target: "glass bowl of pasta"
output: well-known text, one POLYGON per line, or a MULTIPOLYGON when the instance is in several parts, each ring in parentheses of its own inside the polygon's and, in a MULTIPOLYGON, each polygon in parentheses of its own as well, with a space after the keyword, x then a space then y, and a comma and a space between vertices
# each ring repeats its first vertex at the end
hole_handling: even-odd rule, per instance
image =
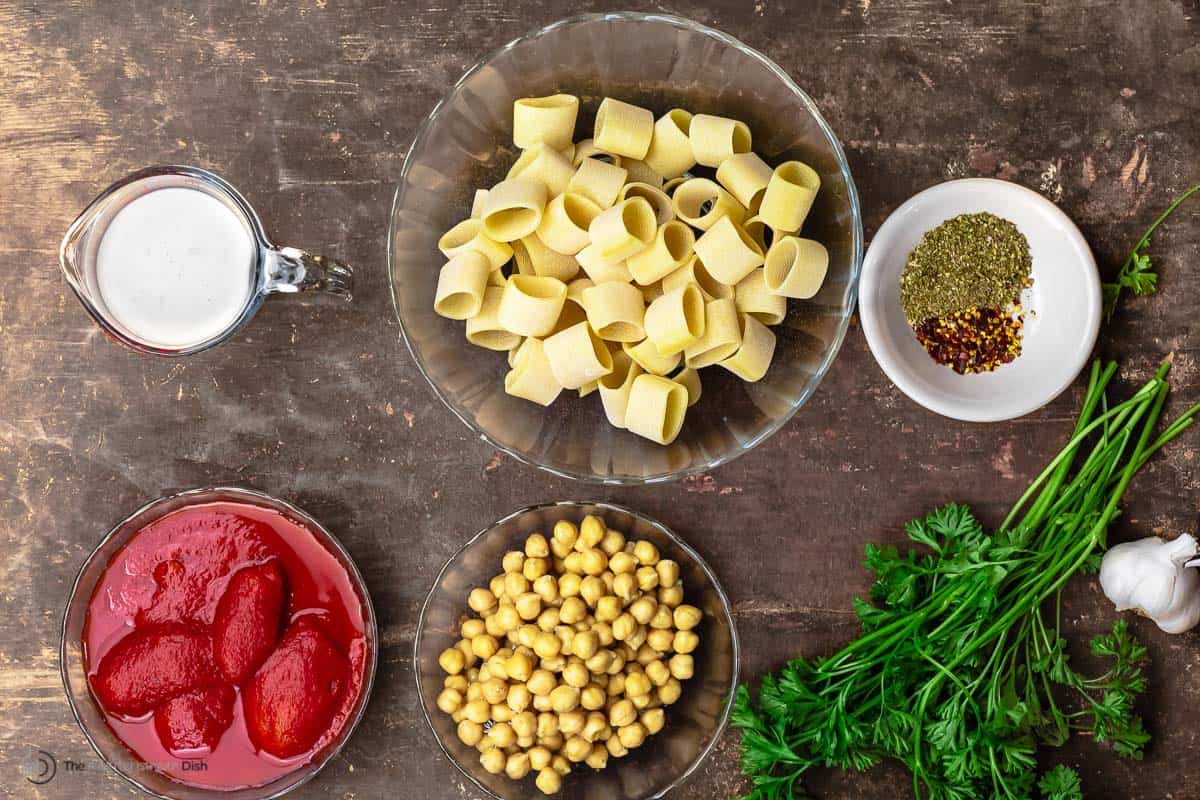
POLYGON ((728 35, 682 18, 658 14, 610 13, 576 16, 532 32, 502 47, 466 72, 420 126, 405 160, 391 215, 388 257, 391 294, 403 337, 415 362, 443 403, 482 438, 517 459, 562 476, 601 483, 628 484, 670 480, 712 469, 755 447, 787 423, 816 390, 841 346, 852 315, 862 258, 862 227, 857 194, 841 145, 811 99, 772 61, 728 35))
MULTIPOLYGON (((423 712, 445 756, 488 796, 513 800, 536 800, 550 794, 567 799, 641 800, 659 797, 684 783, 719 742, 730 717, 739 671, 739 644, 729 601, 711 569, 689 545, 667 527, 630 509, 604 503, 559 502, 520 509, 477 533, 441 569, 422 608, 414 644, 414 669, 423 712), (603 530, 602 552, 613 537, 629 548, 609 547, 615 559, 655 563, 640 569, 661 575, 646 594, 682 624, 674 636, 692 638, 686 649, 687 674, 680 676, 669 644, 658 658, 615 664, 613 658, 630 639, 597 638, 585 669, 597 668, 593 659, 602 658, 608 676, 588 675, 585 688, 573 693, 566 689, 570 669, 549 663, 556 658, 535 641, 531 648, 538 660, 518 670, 507 659, 520 658, 522 630, 495 631, 501 650, 465 661, 456 654, 470 651, 522 596, 510 599, 495 581, 507 583, 538 563, 536 545, 547 555, 572 550, 571 540, 586 541, 590 528, 603 530), (475 718, 469 703, 508 683, 505 697, 475 718), (495 727, 517 735, 502 759, 488 744, 495 727), (577 707, 568 709, 557 705, 559 692, 579 696, 577 707), (634 671, 653 679, 640 690, 631 690, 634 671), (497 601, 487 609, 477 600, 482 593, 497 601), (496 668, 497 662, 505 664, 502 674, 480 675, 496 668), (588 705, 588 693, 608 694, 588 705), (557 685, 555 690, 535 685, 541 680, 557 685)), ((567 661, 579 661, 576 642, 594 634, 583 621, 570 644, 562 644, 567 661)), ((560 618, 587 593, 547 604, 544 612, 560 618)), ((650 620, 643 650, 672 625, 650 620)), ((551 583, 566 590, 570 575, 559 575, 551 583)), ((620 620, 598 622, 616 634, 620 620)), ((595 600, 597 616, 603 617, 604 598, 595 600)))

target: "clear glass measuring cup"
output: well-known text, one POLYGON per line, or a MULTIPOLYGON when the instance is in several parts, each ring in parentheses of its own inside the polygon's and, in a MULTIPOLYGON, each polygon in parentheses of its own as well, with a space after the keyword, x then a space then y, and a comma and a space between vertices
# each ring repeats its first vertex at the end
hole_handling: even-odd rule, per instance
MULTIPOLYGON (((320 291, 350 299, 352 284, 352 269, 342 262, 289 247, 277 247, 267 238, 261 220, 243 196, 231 185, 213 172, 190 166, 156 166, 140 170, 113 184, 96 197, 70 226, 60 247, 60 263, 67 280, 87 311, 111 338, 137 351, 164 356, 188 355, 206 350, 230 338, 251 319, 269 294, 320 291), (246 242, 235 242, 232 251, 245 255, 245 287, 238 287, 241 308, 228 315, 229 324, 194 341, 164 343, 135 330, 114 312, 102 289, 97 269, 101 244, 115 217, 133 202, 162 189, 195 189, 222 204, 242 226, 246 242)), ((235 264, 225 266, 239 276, 241 256, 235 264)))

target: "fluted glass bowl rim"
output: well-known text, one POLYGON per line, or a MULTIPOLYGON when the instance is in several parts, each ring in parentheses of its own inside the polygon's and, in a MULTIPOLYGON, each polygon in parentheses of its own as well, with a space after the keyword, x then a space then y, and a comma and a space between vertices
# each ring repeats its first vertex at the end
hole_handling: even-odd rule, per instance
POLYGON ((389 221, 387 245, 387 263, 389 290, 401 337, 418 369, 437 397, 456 417, 491 446, 517 460, 560 477, 601 485, 638 485, 668 482, 710 471, 748 452, 779 431, 809 399, 822 382, 844 343, 857 300, 857 291, 864 255, 862 219, 859 198, 844 150, 838 137, 820 112, 814 100, 778 65, 764 54, 728 34, 684 17, 670 14, 621 11, 574 15, 532 30, 493 50, 467 70, 435 105, 418 127, 403 161, 389 221), (847 301, 832 340, 812 378, 786 411, 771 422, 757 435, 719 455, 688 467, 648 476, 608 476, 546 463, 501 442, 476 423, 446 395, 431 376, 405 326, 395 279, 393 244, 398 216, 415 152, 423 145, 443 106, 474 75, 502 55, 529 41, 563 28, 586 23, 624 21, 660 23, 709 37, 758 61, 796 96, 829 141, 846 187, 851 216, 852 238, 852 261, 846 289, 847 301))
POLYGON ((454 766, 488 797, 505 800, 482 784, 454 755, 444 743, 435 726, 433 714, 443 712, 427 705, 422 688, 420 656, 429 608, 449 568, 494 530, 527 514, 555 508, 583 509, 593 508, 631 516, 657 530, 699 568, 717 596, 725 623, 728 627, 732 648, 731 680, 721 716, 708 743, 680 775, 668 785, 654 790, 644 800, 655 800, 680 785, 698 769, 716 747, 727 727, 732 711, 741 668, 740 644, 732 606, 715 573, 703 558, 681 537, 660 521, 623 505, 597 501, 570 500, 530 505, 516 510, 479 530, 450 557, 437 573, 421 607, 413 643, 413 671, 422 714, 441 751, 454 766))
POLYGON ((369 704, 378 665, 379 640, 376 615, 367 585, 354 560, 339 539, 308 513, 290 502, 266 493, 243 487, 217 485, 183 490, 159 497, 145 503, 113 525, 91 550, 79 569, 73 582, 62 614, 59 648, 59 672, 71 714, 92 749, 107 768, 139 790, 160 800, 174 800, 170 795, 159 793, 113 762, 103 750, 78 708, 68 671, 68 623, 71 612, 79 602, 90 603, 91 597, 83 597, 79 592, 84 575, 105 546, 134 520, 160 506, 175 501, 215 494, 269 504, 290 514, 310 528, 313 535, 332 548, 344 567, 363 607, 364 635, 370 643, 370 657, 364 664, 364 679, 358 710, 344 724, 338 740, 321 756, 259 787, 246 787, 232 793, 227 790, 180 784, 192 792, 207 794, 215 798, 226 797, 244 791, 264 790, 258 800, 276 800, 308 783, 343 750, 364 717, 369 704), (294 782, 272 789, 273 784, 297 774, 302 773, 294 782))

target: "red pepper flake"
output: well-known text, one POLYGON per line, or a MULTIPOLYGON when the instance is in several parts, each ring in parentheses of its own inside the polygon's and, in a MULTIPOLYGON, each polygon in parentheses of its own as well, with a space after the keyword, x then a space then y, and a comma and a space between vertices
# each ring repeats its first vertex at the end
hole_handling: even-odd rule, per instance
POLYGON ((915 328, 916 337, 935 361, 951 368, 959 374, 989 372, 1006 363, 1013 361, 1021 353, 1021 332, 1023 320, 1019 306, 1009 312, 994 308, 971 308, 964 311, 927 320, 915 328))

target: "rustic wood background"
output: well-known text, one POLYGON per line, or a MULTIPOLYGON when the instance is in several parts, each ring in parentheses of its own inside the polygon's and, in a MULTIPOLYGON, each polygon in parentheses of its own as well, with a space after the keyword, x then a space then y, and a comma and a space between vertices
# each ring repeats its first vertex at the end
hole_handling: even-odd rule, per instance
MULTIPOLYGON (((824 653, 856 634, 850 599, 868 588, 860 557, 867 540, 899 540, 901 523, 942 501, 969 501, 992 523, 1064 440, 1081 396, 1079 387, 1021 422, 966 425, 934 416, 903 397, 876 368, 857 323, 819 393, 785 429, 757 450, 708 476, 654 488, 595 489, 547 476, 492 452, 442 408, 409 360, 387 299, 384 256, 389 202, 412 131, 452 82, 479 56, 530 28, 598 4, 557 0, 474 0, 465 3, 363 2, 108 2, 0 0, 0 698, 0 795, 50 798, 136 795, 97 764, 64 703, 56 656, 62 606, 75 572, 99 537, 130 510, 176 488, 238 483, 294 500, 340 536, 365 572, 381 620, 381 669, 365 721, 344 752, 296 797, 470 798, 478 794, 440 755, 418 711, 409 658, 417 609, 435 571, 469 533, 524 503, 570 498, 612 500, 641 509, 681 531, 716 568, 735 603, 749 677, 796 654, 824 653), (212 352, 180 361, 140 357, 106 341, 71 294, 55 265, 58 241, 75 214, 104 186, 140 165, 183 161, 216 170, 245 191, 277 240, 344 257, 358 267, 358 297, 350 307, 306 298, 269 302, 245 334, 212 352), (58 756, 60 775, 41 788, 26 782, 20 767, 38 747, 58 756), (82 772, 63 773, 64 758, 87 764, 82 772)), ((726 30, 775 59, 811 92, 845 144, 863 202, 868 238, 891 210, 916 191, 954 176, 996 176, 1034 187, 1078 221, 1109 276, 1147 223, 1181 189, 1200 180, 1200 11, 1195 0, 1000 2, 683 0, 640 8, 677 12, 726 30)), ((1189 759, 1199 748, 1200 638, 1168 637, 1135 620, 1155 659, 1144 712, 1155 739, 1143 764, 1115 759, 1103 746, 1079 738, 1047 759, 1080 766, 1089 798, 1199 798, 1189 759)), ((1176 409, 1200 398, 1194 331, 1200 228, 1196 206, 1178 216, 1153 244, 1163 288, 1157 296, 1129 303, 1101 336, 1100 353, 1120 358, 1127 379, 1143 379, 1167 353, 1175 353, 1176 409)), ((1187 434, 1138 478, 1116 538, 1195 529, 1198 433, 1187 434)), ((866 775, 821 774, 812 783, 821 798, 908 797, 908 776, 886 766, 866 775)), ((731 733, 678 798, 728 798, 743 790, 731 733)), ((1114 614, 1092 578, 1072 583, 1069 617, 1077 642, 1110 624, 1114 614)))

